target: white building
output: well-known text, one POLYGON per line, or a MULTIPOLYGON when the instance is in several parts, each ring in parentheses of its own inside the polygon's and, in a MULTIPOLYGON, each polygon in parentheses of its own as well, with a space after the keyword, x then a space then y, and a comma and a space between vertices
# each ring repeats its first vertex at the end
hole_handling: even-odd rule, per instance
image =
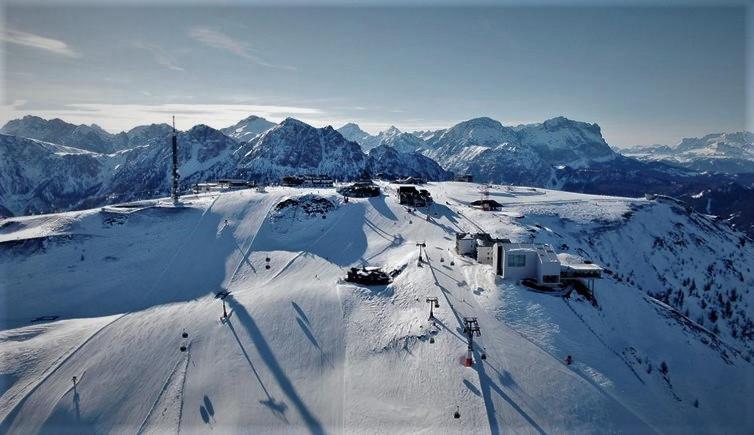
POLYGON ((557 254, 561 264, 561 277, 566 278, 591 279, 598 279, 602 277, 603 268, 588 260, 586 260, 576 255, 565 253, 557 254))
POLYGON ((456 250, 459 255, 476 257, 476 241, 473 235, 468 233, 459 233, 456 237, 456 250))
POLYGON ((552 246, 545 244, 519 243, 498 244, 498 255, 500 259, 497 263, 497 272, 505 279, 519 280, 528 279, 533 279, 540 285, 556 285, 560 283, 561 264, 552 246))
POLYGON ((485 264, 496 265, 498 260, 496 245, 503 243, 509 243, 510 241, 506 239, 498 239, 492 238, 488 233, 460 233, 456 235, 456 251, 461 255, 468 256, 474 258, 480 263, 485 264))
MULTIPOLYGON (((458 254, 474 258, 480 263, 492 265, 496 273, 504 278, 517 281, 527 279, 534 280, 538 285, 549 286, 559 285, 562 271, 561 262, 552 246, 548 244, 534 243, 512 243, 507 239, 496 239, 485 233, 458 233, 456 237, 456 250, 458 254)), ((592 265, 593 267, 601 270, 598 266, 592 265)), ((581 264, 582 269, 587 268, 581 264)))
POLYGON ((476 240, 476 251, 477 251, 476 255, 478 263, 494 265, 495 261, 494 260, 495 254, 494 256, 496 242, 491 240, 486 240, 481 238, 476 240))
POLYGON ((207 182, 203 183, 198 183, 193 186, 192 189, 194 193, 200 193, 213 192, 222 190, 219 183, 211 182, 207 182))

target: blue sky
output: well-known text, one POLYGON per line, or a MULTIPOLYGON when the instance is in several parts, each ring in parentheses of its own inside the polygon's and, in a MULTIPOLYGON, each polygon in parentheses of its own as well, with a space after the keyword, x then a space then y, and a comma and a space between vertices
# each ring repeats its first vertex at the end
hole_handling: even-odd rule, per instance
POLYGON ((302 7, 213 6, 173 7, 71 5, 48 6, 11 4, 5 8, 3 33, 4 81, 0 122, 29 113, 81 123, 95 122, 113 132, 150 122, 167 122, 174 113, 180 129, 200 122, 221 128, 253 113, 278 122, 289 115, 319 126, 355 121, 372 133, 392 125, 408 130, 446 127, 471 117, 490 116, 508 125, 536 122, 558 115, 600 124, 609 143, 616 146, 656 143, 675 144, 683 137, 746 129, 747 100, 746 11, 742 6, 711 7, 585 6, 557 7, 302 7))

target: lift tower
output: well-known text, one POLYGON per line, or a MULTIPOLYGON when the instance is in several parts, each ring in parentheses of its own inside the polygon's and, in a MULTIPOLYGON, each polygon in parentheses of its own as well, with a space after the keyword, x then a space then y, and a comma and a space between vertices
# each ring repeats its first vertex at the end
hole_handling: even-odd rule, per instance
POLYGON ((481 334, 477 319, 476 317, 463 317, 464 325, 463 332, 467 335, 468 339, 468 345, 467 354, 464 365, 467 367, 471 367, 473 364, 472 351, 473 353, 473 337, 476 335, 478 338, 481 334))
POLYGON ((426 297, 426 302, 430 304, 430 309, 429 320, 434 320, 435 318, 433 312, 433 308, 439 308, 439 302, 437 297, 426 297))
POLYGON ((171 141, 172 139, 172 182, 171 197, 174 205, 178 206, 179 202, 179 180, 180 176, 178 173, 178 165, 177 142, 177 138, 175 126, 175 116, 173 116, 171 141))

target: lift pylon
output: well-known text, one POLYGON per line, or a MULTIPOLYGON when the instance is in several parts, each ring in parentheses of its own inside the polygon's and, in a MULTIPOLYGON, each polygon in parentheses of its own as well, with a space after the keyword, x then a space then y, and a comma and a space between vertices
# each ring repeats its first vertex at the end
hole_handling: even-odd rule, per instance
POLYGON ((468 339, 468 345, 467 354, 464 365, 467 367, 471 367, 473 364, 473 359, 472 355, 473 349, 473 337, 475 336, 479 337, 481 334, 477 319, 476 317, 463 317, 464 325, 463 332, 467 335, 468 339))
POLYGON ((433 308, 439 308, 439 302, 437 297, 426 297, 426 302, 430 304, 430 309, 429 320, 434 320, 435 318, 433 314, 433 308))

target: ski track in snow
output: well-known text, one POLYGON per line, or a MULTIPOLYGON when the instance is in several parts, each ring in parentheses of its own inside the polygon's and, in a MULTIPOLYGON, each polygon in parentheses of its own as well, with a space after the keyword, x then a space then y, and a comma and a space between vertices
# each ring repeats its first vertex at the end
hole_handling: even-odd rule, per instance
POLYGON ((107 328, 124 317, 125 314, 117 317, 110 322, 99 328, 81 343, 73 348, 68 354, 62 356, 51 365, 43 372, 42 377, 11 409, 8 413, 2 420, 0 424, 0 428, 13 421, 17 412, 23 405, 29 397, 33 394, 67 362, 72 358, 83 348, 90 342, 103 332, 107 328))

